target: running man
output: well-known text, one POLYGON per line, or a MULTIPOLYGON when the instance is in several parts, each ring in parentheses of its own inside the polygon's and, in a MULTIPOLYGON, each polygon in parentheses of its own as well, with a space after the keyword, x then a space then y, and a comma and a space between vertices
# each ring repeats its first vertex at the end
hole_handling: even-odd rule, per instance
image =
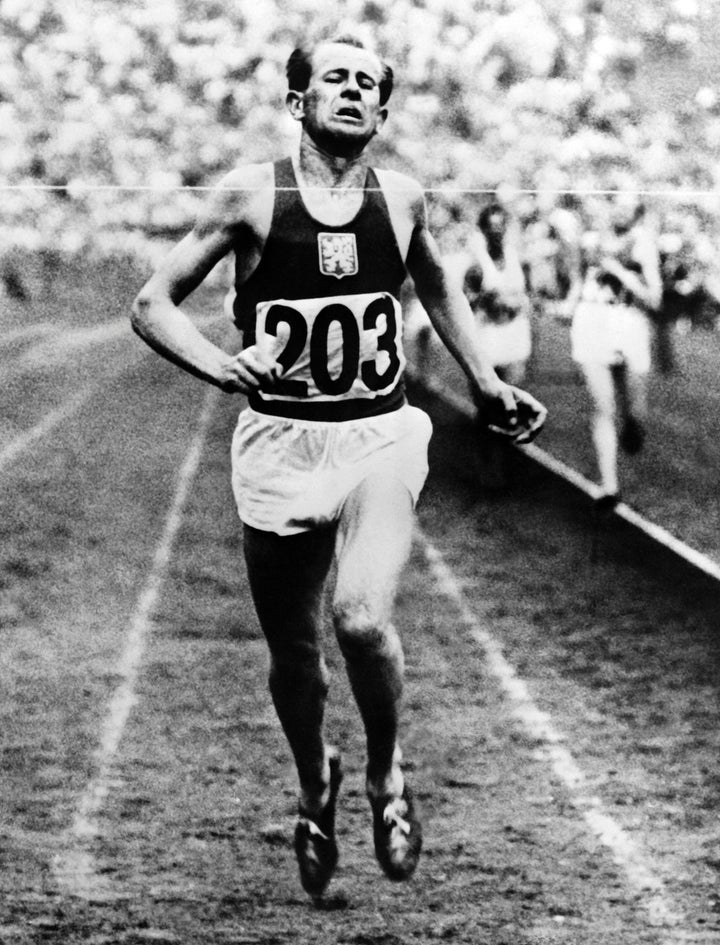
POLYGON ((657 241, 647 221, 645 208, 633 193, 618 193, 609 203, 607 220, 599 233, 587 233, 582 246, 581 270, 566 303, 572 312, 571 341, 573 359, 581 368, 591 400, 591 430, 600 480, 600 491, 594 507, 601 514, 611 513, 620 500, 618 464, 618 444, 630 455, 638 454, 644 443, 648 409, 648 377, 651 366, 651 317, 660 307, 662 299, 662 282, 657 241))
POLYGON ((477 313, 485 349, 500 377, 512 384, 522 384, 525 378, 527 362, 531 354, 531 330, 529 314, 530 304, 525 275, 520 254, 520 241, 517 224, 505 207, 496 201, 483 208, 478 216, 477 227, 470 244, 471 263, 464 276, 464 291, 472 307, 477 313))
MULTIPOLYGON (((515 385, 523 384, 532 348, 530 313, 530 302, 520 252, 520 237, 518 224, 506 206, 496 200, 483 207, 478 216, 477 228, 470 238, 467 256, 469 260, 463 279, 463 290, 477 318, 483 350, 501 379, 515 385)), ((481 401, 477 438, 480 484, 490 491, 503 491, 508 487, 509 475, 507 445, 495 433, 488 431, 482 419, 483 405, 481 401)))
POLYGON ((405 175, 370 169, 363 156, 366 146, 382 128, 393 81, 392 70, 356 38, 343 36, 292 53, 288 62, 287 108, 301 126, 299 154, 277 162, 239 167, 221 180, 192 231, 171 251, 140 292, 133 306, 132 327, 158 353, 226 392, 248 395, 232 443, 232 484, 244 530, 244 548, 252 595, 271 656, 270 691, 297 767, 300 797, 294 844, 304 889, 315 898, 325 891, 339 858, 333 820, 342 774, 339 752, 326 743, 322 726, 329 679, 321 647, 321 612, 324 587, 334 561, 336 574, 331 604, 334 628, 367 737, 367 788, 377 860, 391 880, 405 880, 415 871, 422 842, 421 824, 400 764, 399 711, 403 688, 403 651, 391 618, 396 589, 410 550, 414 507, 426 476, 430 418, 406 402, 403 386, 402 314, 397 300, 407 271, 439 334, 462 366, 495 423, 517 442, 530 441, 544 423, 545 409, 530 396, 501 382, 483 354, 469 305, 447 285, 436 244, 428 231, 422 189, 405 175), (235 253, 235 319, 243 335, 243 351, 230 355, 206 339, 178 307, 227 253, 235 253))

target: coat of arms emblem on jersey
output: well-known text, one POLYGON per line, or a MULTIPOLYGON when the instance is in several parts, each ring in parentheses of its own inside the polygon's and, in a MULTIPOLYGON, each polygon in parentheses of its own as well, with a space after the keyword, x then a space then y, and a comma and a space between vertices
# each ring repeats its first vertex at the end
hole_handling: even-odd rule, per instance
POLYGON ((345 276, 357 274, 358 270, 358 259, 355 233, 327 233, 319 232, 318 237, 319 260, 320 270, 322 274, 335 277, 339 279, 345 276))

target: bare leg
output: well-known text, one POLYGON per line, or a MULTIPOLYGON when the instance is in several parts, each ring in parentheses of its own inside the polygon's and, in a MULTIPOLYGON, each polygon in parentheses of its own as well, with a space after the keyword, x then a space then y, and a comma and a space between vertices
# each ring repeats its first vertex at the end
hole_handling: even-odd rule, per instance
POLYGON ((584 376, 592 402, 592 411, 590 420, 592 437, 595 449, 601 487, 606 494, 614 494, 618 492, 616 411, 615 402, 616 390, 611 368, 605 364, 587 363, 582 365, 584 376))
POLYGON ((351 493, 343 509, 337 541, 337 578, 333 604, 333 613, 337 638, 346 662, 349 679, 365 727, 368 757, 368 790, 375 795, 400 795, 403 787, 398 740, 399 706, 402 698, 404 661, 399 637, 392 623, 392 610, 399 577, 410 551, 413 523, 412 501, 408 490, 399 480, 387 475, 376 475, 368 478, 351 493))
POLYGON ((402 696, 404 661, 399 637, 392 623, 392 609, 400 573, 409 555, 413 524, 412 501, 406 487, 393 476, 377 474, 365 480, 349 497, 342 512, 337 544, 337 579, 333 608, 336 633, 345 658, 349 677, 365 728, 368 754, 367 791, 373 815, 373 838, 377 859, 387 876, 396 881, 407 880, 416 868, 422 845, 422 828, 411 791, 405 783, 400 766, 401 754, 398 742, 399 709, 402 696))
POLYGON ((319 813, 325 801, 330 777, 328 754, 323 737, 323 719, 328 686, 328 675, 321 649, 320 622, 324 583, 332 561, 333 531, 323 531, 283 537, 246 526, 244 538, 248 575, 258 617, 269 647, 271 656, 270 688, 275 707, 295 760, 301 789, 300 806, 308 814, 319 813))
POLYGON ((624 381, 624 395, 626 399, 627 409, 628 414, 643 422, 647 419, 648 408, 647 385, 647 375, 643 374, 626 367, 624 381))
POLYGON ((644 427, 648 412, 647 395, 647 375, 643 372, 639 372, 625 365, 617 370, 616 377, 619 403, 622 411, 623 423, 619 438, 620 443, 627 453, 634 454, 639 452, 643 445, 645 437, 644 427))

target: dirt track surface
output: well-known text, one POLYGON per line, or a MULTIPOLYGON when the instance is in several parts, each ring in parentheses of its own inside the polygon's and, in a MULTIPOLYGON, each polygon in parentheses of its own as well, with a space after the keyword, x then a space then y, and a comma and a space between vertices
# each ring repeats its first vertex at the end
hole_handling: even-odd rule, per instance
POLYGON ((593 524, 586 499, 517 458, 515 490, 503 498, 482 495, 475 481, 469 424, 415 389, 410 396, 434 417, 431 472, 419 511, 418 540, 400 592, 397 615, 408 658, 403 740, 408 776, 422 803, 427 845, 414 881, 398 886, 383 879, 372 855, 370 818, 363 792, 364 746, 336 645, 327 635, 332 684, 327 732, 343 750, 346 775, 338 814, 341 863, 322 910, 312 907, 300 889, 291 847, 296 788, 292 766, 266 691, 267 658, 245 585, 240 539, 228 482, 228 444, 239 402, 223 395, 211 402, 202 450, 164 560, 157 559, 173 499, 206 402, 206 387, 168 366, 126 333, 74 346, 71 358, 23 338, 0 349, 8 380, 3 395, 3 450, 52 416, 29 446, 0 468, 0 623, 2 627, 0 943, 307 943, 389 945, 442 941, 499 945, 720 942, 717 828, 720 780, 718 589, 616 522, 602 528, 596 561, 590 561, 593 524), (105 726, 123 686, 129 694, 126 722, 114 743, 105 726), (533 732, 525 694, 558 740, 533 732), (140 628, 143 640, 131 672, 126 664, 129 636, 140 628), (427 558, 428 540, 453 580, 443 584, 427 558), (516 676, 499 671, 494 645, 516 676), (561 776, 569 757, 581 779, 561 776), (84 802, 90 813, 80 831, 77 811, 84 802), (142 610, 154 575, 153 607, 142 610))

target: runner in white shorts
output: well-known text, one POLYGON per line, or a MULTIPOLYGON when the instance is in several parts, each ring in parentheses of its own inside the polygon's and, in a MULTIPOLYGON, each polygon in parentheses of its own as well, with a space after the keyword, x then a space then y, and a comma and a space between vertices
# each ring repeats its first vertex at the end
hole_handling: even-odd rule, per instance
POLYGON ((248 525, 281 535, 295 534, 317 526, 338 522, 346 499, 364 479, 376 474, 395 479, 405 486, 415 506, 427 474, 427 448, 432 426, 426 413, 405 403, 397 410, 374 417, 331 424, 320 421, 292 420, 263 415, 248 409, 241 414, 233 440, 233 487, 241 519, 248 525))
POLYGON ((583 249, 584 273, 572 291, 569 303, 573 311, 571 330, 571 350, 573 359, 581 368, 592 403, 591 430, 600 480, 600 493, 595 503, 598 511, 611 511, 620 499, 617 456, 619 443, 630 454, 637 453, 643 446, 647 411, 647 378, 651 364, 651 331, 649 313, 660 305, 662 289, 657 245, 644 220, 645 211, 632 194, 620 194, 612 202, 610 208, 610 233, 586 235, 583 249), (617 409, 621 411, 621 425, 618 433, 617 409))
POLYGON ((513 384, 523 383, 526 365, 531 353, 531 329, 529 316, 530 302, 520 256, 517 225, 503 205, 493 202, 483 208, 478 216, 477 227, 469 246, 470 260, 463 275, 465 291, 480 323, 480 332, 493 365, 502 378, 513 384))
POLYGON ((571 354, 574 361, 580 365, 600 365, 606 368, 623 365, 636 375, 648 375, 651 365, 651 327, 648 314, 636 306, 625 304, 606 286, 599 285, 594 279, 585 280, 582 293, 574 312, 571 327, 571 354))
MULTIPOLYGON (((520 255, 520 239, 517 222, 506 206, 494 200, 482 208, 477 219, 477 227, 468 243, 468 259, 462 275, 462 285, 477 319, 481 341, 489 359, 502 379, 511 384, 523 384, 531 351, 530 302, 520 255)), ((477 473, 480 485, 489 491, 505 491, 510 483, 510 467, 507 444, 487 429, 482 418, 483 404, 479 402, 476 426, 477 473)))
POLYGON ((248 407, 240 416, 232 448, 233 484, 244 529, 244 547, 250 586, 271 657, 270 690, 296 764, 300 787, 294 845, 303 886, 314 898, 324 892, 339 859, 334 817, 342 773, 339 751, 326 743, 323 722, 329 680, 321 644, 321 606, 328 575, 334 571, 331 616, 366 733, 368 789, 377 859, 390 879, 406 880, 417 866, 422 836, 419 815, 400 763, 399 709, 403 685, 403 652, 391 619, 396 587, 410 550, 414 505, 426 476, 430 422, 423 413, 407 405, 403 385, 402 314, 398 300, 407 273, 439 333, 508 437, 528 441, 540 430, 546 411, 532 397, 501 382, 484 356, 466 300, 447 286, 436 244, 427 229, 423 194, 418 184, 401 174, 372 170, 362 158, 365 147, 383 125, 392 84, 392 70, 358 40, 346 35, 293 53, 288 62, 288 111, 302 125, 299 154, 279 162, 239 167, 220 183, 195 227, 160 266, 135 300, 133 327, 155 349, 190 372, 228 392, 248 394, 248 407), (234 317, 243 334, 243 351, 231 356, 207 340, 177 306, 229 251, 235 254, 234 317))

